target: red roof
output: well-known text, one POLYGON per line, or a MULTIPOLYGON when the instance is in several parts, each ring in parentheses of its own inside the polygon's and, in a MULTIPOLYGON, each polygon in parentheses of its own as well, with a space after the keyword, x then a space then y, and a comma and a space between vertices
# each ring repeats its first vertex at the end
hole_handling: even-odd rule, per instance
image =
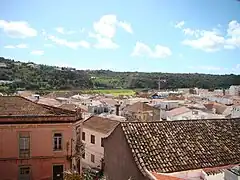
POLYGON ((167 111, 167 114, 172 117, 175 116, 183 114, 191 111, 191 110, 185 107, 178 107, 180 108, 176 108, 172 110, 171 109, 168 113, 167 111))
POLYGON ((31 101, 25 98, 18 96, 0 96, 0 116, 37 116, 35 115, 42 116, 48 116, 53 115, 51 116, 62 115, 70 115, 74 116, 76 114, 72 111, 66 110, 64 109, 37 103, 31 101))

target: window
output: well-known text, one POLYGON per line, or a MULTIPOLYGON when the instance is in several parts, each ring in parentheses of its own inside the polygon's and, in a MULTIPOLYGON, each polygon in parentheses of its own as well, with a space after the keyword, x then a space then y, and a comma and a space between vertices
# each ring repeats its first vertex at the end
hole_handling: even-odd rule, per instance
POLYGON ((94 163, 95 161, 95 157, 92 153, 91 155, 91 162, 94 163))
POLYGON ((101 140, 101 147, 105 147, 104 146, 103 142, 104 140, 102 137, 101 140))
POLYGON ((28 166, 19 166, 19 180, 29 180, 30 178, 30 167, 28 166))
POLYGON ((53 142, 54 140, 53 149, 55 151, 62 150, 62 134, 60 133, 54 133, 53 142))
POLYGON ((82 153, 82 158, 85 159, 85 152, 82 153))
POLYGON ((94 144, 95 144, 95 136, 93 135, 91 135, 91 143, 94 144))
POLYGON ((30 134, 27 132, 23 132, 19 134, 19 157, 22 158, 29 158, 30 156, 30 134))
POLYGON ((85 132, 82 132, 82 140, 85 141, 85 132))

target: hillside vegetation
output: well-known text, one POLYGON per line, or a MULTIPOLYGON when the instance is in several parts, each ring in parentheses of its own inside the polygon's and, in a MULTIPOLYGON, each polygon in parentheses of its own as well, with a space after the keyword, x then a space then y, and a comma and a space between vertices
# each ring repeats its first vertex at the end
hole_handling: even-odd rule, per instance
POLYGON ((232 75, 234 74, 227 75, 195 74, 165 73, 154 73, 132 72, 115 72, 107 70, 77 70, 73 68, 63 68, 52 66, 34 64, 30 62, 28 63, 19 62, 1 57, 0 58, 0 78, 1 82, 0 89, 1 92, 12 92, 16 90, 60 90, 105 89, 154 89, 158 88, 158 81, 159 77, 167 81, 161 83, 161 88, 166 88, 171 89, 196 87, 209 89, 212 88, 229 88, 231 84, 240 85, 240 75, 232 75))

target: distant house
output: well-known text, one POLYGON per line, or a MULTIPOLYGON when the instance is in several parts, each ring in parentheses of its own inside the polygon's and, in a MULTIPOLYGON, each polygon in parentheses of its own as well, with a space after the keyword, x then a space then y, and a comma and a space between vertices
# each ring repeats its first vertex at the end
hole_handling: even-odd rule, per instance
POLYGON ((210 96, 207 98, 209 101, 218 103, 226 105, 232 105, 233 103, 233 99, 232 101, 231 96, 229 96, 225 95, 227 96, 215 95, 214 96, 210 96))
POLYGON ((147 104, 143 102, 137 102, 131 105, 130 105, 123 109, 122 115, 127 117, 130 116, 141 121, 153 121, 160 120, 160 110, 147 104))
POLYGON ((93 100, 92 99, 91 104, 88 105, 88 111, 89 113, 97 115, 97 114, 106 113, 110 112, 112 108, 111 105, 105 104, 107 103, 102 103, 101 101, 97 100, 93 100))
POLYGON ((240 96, 240 85, 233 85, 231 86, 230 86, 229 90, 229 94, 233 96, 240 96))
POLYGON ((192 112, 189 108, 183 107, 178 107, 180 108, 176 108, 172 110, 166 112, 167 120, 181 120, 186 119, 186 120, 190 118, 188 118, 191 114, 192 116, 192 112))
POLYGON ((166 112, 166 116, 168 121, 181 120, 186 120, 207 119, 221 119, 226 117, 224 115, 220 115, 206 112, 204 112, 200 110, 192 109, 194 110, 184 107, 179 107, 181 108, 176 108, 172 110, 166 112))
POLYGON ((6 68, 7 66, 7 64, 5 63, 1 63, 0 61, 0 68, 6 68))
POLYGON ((107 137, 112 131, 119 123, 119 121, 97 116, 92 116, 83 122, 82 137, 82 141, 85 145, 85 152, 82 157, 83 167, 100 168, 98 169, 102 168, 102 167, 104 152, 103 138, 107 137))
POLYGON ((232 118, 239 118, 240 116, 240 105, 234 105, 232 111, 232 118))
POLYGON ((50 106, 35 103, 20 96, 0 96, 0 157, 0 179, 22 179, 26 180, 33 179, 63 179, 63 170, 74 169, 80 172, 80 159, 75 159, 80 156, 71 156, 73 155, 77 155, 75 150, 70 147, 75 147, 76 143, 76 135, 78 130, 76 125, 81 119, 81 115, 74 112, 50 106))
POLYGON ((231 106, 227 106, 223 104, 212 102, 210 102, 203 105, 208 109, 206 110, 208 110, 213 113, 216 114, 220 114, 225 116, 226 117, 231 117, 232 106, 231 108, 231 106))
POLYGON ((179 106, 179 102, 178 101, 170 100, 161 100, 159 101, 153 100, 152 103, 153 104, 157 107, 163 110, 170 110, 176 108, 180 107, 179 106))
MULTIPOLYGON (((171 122, 167 121, 151 122, 121 122, 108 137, 104 139, 104 150, 105 174, 107 180, 126 180, 128 179, 139 180, 208 180, 212 179, 219 180, 232 180, 233 173, 229 176, 230 171, 233 167, 237 167, 240 163, 240 119, 225 119, 221 120, 206 120, 184 121, 175 121, 171 122)), ((239 178, 237 174, 235 179, 239 178)))

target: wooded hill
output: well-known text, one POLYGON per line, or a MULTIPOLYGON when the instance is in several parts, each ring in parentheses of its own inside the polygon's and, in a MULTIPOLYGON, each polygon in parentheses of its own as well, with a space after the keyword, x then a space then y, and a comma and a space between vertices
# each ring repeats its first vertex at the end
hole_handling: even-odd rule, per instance
POLYGON ((230 75, 218 75, 191 73, 157 73, 129 72, 115 72, 108 70, 77 70, 73 68, 64 68, 53 66, 41 65, 30 62, 26 63, 7 59, 0 57, 0 83, 1 81, 0 90, 2 92, 11 92, 19 89, 36 90, 53 90, 90 89, 94 88, 99 89, 110 89, 114 88, 133 89, 154 89, 158 88, 158 81, 159 77, 167 81, 161 83, 161 88, 168 89, 187 88, 196 87, 208 89, 215 88, 229 88, 230 85, 240 85, 240 75, 228 74, 230 75))

